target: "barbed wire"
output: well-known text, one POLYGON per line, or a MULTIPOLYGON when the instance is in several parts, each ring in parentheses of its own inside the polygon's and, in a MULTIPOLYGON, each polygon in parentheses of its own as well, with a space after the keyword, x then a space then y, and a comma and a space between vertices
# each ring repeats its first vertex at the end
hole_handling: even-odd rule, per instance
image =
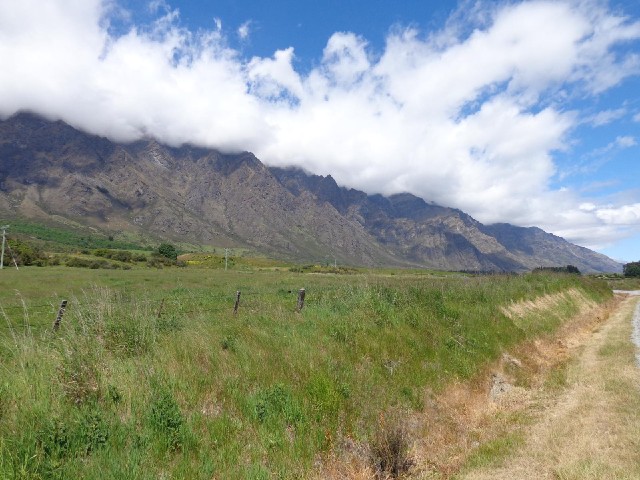
MULTIPOLYGON (((225 312, 233 312, 232 307, 237 298, 237 291, 241 296, 240 304, 243 308, 253 310, 264 304, 255 299, 263 298, 276 299, 284 295, 298 295, 300 289, 280 289, 276 291, 266 292, 236 290, 231 293, 217 293, 197 294, 190 292, 170 293, 162 299, 139 299, 132 295, 121 295, 116 293, 111 299, 121 304, 154 305, 153 314, 159 318, 164 315, 219 314, 225 312), (230 305, 211 304, 213 301, 228 300, 230 305), (171 298, 172 295, 183 295, 178 298, 171 298)), ((52 303, 31 305, 27 304, 0 306, 0 314, 5 316, 8 324, 0 324, 0 329, 7 330, 52 328, 48 322, 41 320, 36 323, 27 320, 34 310, 48 308, 48 312, 41 312, 34 315, 40 317, 46 313, 55 314, 59 309, 58 303, 60 296, 52 303), (10 322, 8 315, 17 311, 25 312, 22 321, 18 321, 14 324, 10 322)), ((65 305, 67 309, 71 307, 80 308, 95 308, 97 302, 78 301, 78 299, 73 299, 65 305)))

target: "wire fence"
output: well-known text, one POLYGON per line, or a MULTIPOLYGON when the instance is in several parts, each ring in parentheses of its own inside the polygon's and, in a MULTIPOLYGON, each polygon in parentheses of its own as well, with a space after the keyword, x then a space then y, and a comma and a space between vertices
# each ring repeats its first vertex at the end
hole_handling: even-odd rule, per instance
MULTIPOLYGON (((140 299, 134 295, 118 294, 112 298, 121 306, 126 305, 146 306, 159 318, 163 315, 178 314, 182 315, 201 314, 219 314, 227 312, 233 315, 237 314, 240 309, 254 309, 264 306, 267 299, 272 300, 285 296, 297 296, 297 303, 290 302, 298 313, 304 308, 305 288, 296 290, 280 290, 276 292, 244 291, 238 290, 231 293, 220 292, 208 294, 195 294, 190 291, 170 294, 159 299, 140 299), (171 298, 171 295, 180 295, 180 298, 171 298)), ((4 305, 0 304, 0 316, 4 316, 5 322, 0 324, 0 331, 4 330, 52 328, 57 329, 67 308, 79 309, 96 307, 96 303, 83 301, 75 299, 71 302, 56 299, 56 302, 37 304, 4 305), (32 317, 37 317, 38 321, 34 322, 32 317)))

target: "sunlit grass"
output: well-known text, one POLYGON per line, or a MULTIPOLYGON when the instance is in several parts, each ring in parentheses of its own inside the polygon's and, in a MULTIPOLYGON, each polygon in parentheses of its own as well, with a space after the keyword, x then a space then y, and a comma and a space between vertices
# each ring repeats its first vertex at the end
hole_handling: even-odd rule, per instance
POLYGON ((564 275, 537 275, 483 278, 377 274, 324 275, 260 271, 245 272, 187 268, 158 270, 98 271, 57 268, 30 268, 10 275, 11 289, 1 289, 0 300, 4 313, 0 347, 0 478, 59 478, 301 478, 344 437, 366 444, 374 437, 381 413, 393 409, 412 412, 422 408, 425 388, 436 391, 452 380, 468 378, 512 344, 555 328, 580 307, 568 299, 557 318, 548 321, 532 316, 526 329, 516 325, 500 311, 507 304, 575 287, 597 302, 609 297, 611 291, 601 282, 564 275), (58 333, 50 329, 61 298, 71 300, 58 333), (298 288, 307 288, 303 312, 295 312, 298 288), (243 292, 238 315, 232 313, 236 290, 243 292))

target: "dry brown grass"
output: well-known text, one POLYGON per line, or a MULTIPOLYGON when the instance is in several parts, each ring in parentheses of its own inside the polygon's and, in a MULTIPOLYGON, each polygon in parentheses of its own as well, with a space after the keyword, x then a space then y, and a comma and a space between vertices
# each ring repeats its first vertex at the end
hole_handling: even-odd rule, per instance
POLYGON ((502 312, 510 319, 515 320, 529 316, 533 313, 551 311, 558 307, 562 303, 571 300, 580 305, 583 312, 588 311, 596 306, 596 303, 588 298, 579 290, 574 287, 563 292, 541 296, 533 300, 529 300, 512 303, 502 308, 502 312))
POLYGON ((568 386, 558 395, 540 395, 542 407, 528 431, 523 445, 501 465, 493 465, 469 471, 462 477, 472 479, 607 479, 640 478, 639 434, 640 430, 640 373, 634 364, 633 347, 630 343, 630 318, 635 299, 626 299, 619 309, 612 314, 610 320, 591 335, 582 330, 569 337, 565 349, 576 357, 568 373, 568 386))

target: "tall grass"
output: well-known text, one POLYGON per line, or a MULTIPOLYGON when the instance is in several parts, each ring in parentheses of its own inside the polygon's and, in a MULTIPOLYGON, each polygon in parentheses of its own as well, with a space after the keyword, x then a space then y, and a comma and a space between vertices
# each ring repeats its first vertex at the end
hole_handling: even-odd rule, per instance
MULTIPOLYGON (((528 337, 551 331, 580 307, 569 299, 558 314, 533 318, 526 330, 505 317, 500 307, 509 303, 575 287, 597 302, 611 295, 605 283, 563 275, 533 275, 517 277, 454 278, 360 275, 344 277, 284 273, 220 275, 202 272, 156 272, 149 289, 138 272, 111 272, 104 285, 75 293, 58 333, 46 327, 51 312, 28 320, 43 327, 32 331, 17 327, 18 310, 5 314, 6 327, 0 340, 0 478, 239 478, 303 478, 320 458, 347 440, 377 445, 380 414, 389 411, 416 411, 422 409, 425 389, 437 390, 453 379, 470 377, 481 365, 498 357, 504 349, 528 337), (295 291, 302 283, 308 290, 303 312, 295 313, 295 291), (233 294, 238 289, 244 291, 239 315, 232 316, 233 294)), ((43 302, 43 293, 29 284, 32 301, 43 302)))

